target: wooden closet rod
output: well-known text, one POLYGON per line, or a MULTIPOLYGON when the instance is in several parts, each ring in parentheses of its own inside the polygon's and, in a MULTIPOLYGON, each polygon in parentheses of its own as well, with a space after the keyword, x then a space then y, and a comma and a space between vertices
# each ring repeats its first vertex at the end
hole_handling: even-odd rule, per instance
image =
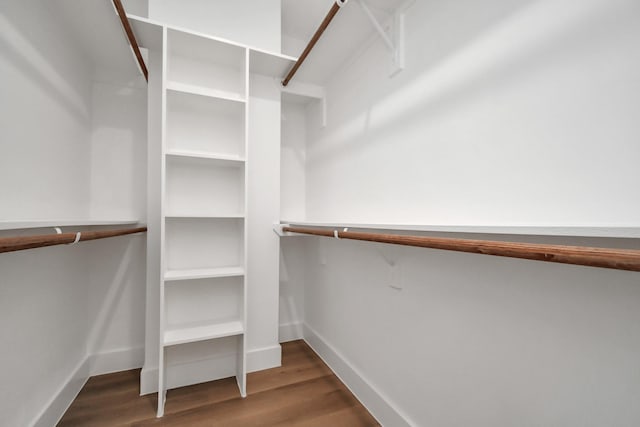
POLYGON ((634 250, 539 244, 464 239, 369 233, 284 226, 282 231, 328 237, 376 242, 436 249, 456 251, 543 261, 633 271, 640 271, 640 250, 634 250))
POLYGON ((337 13, 340 9, 349 0, 336 0, 329 11, 317 30, 296 62, 292 67, 282 82, 282 86, 286 86, 296 73, 326 29, 337 13))
POLYGON ((77 233, 68 233, 24 236, 0 238, 0 253, 16 251, 56 245, 69 244, 79 241, 84 241, 100 239, 139 233, 147 231, 147 227, 137 227, 139 228, 109 230, 101 231, 88 231, 77 233))
POLYGON ((128 39, 135 56, 146 81, 148 82, 148 71, 145 63, 139 48, 137 41, 130 24, 123 6, 120 0, 112 0, 117 12, 124 30, 128 39))

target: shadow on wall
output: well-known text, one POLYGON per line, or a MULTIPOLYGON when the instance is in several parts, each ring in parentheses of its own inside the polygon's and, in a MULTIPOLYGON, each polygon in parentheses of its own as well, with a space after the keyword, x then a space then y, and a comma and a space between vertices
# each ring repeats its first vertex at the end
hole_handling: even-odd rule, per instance
POLYGON ((107 215, 126 218, 144 218, 146 210, 146 195, 147 117, 147 95, 146 90, 118 84, 108 84, 95 82, 93 86, 93 104, 91 146, 92 214, 95 218, 107 215))
POLYGON ((286 240, 281 240, 280 249, 280 293, 279 324, 282 326, 301 322, 303 318, 303 300, 304 262, 301 249, 299 245, 300 240, 298 237, 295 241, 286 240))
MULTIPOLYGON (((555 10, 551 1, 532 1, 507 4, 487 17, 483 27, 476 26, 461 36, 437 46, 428 41, 439 34, 430 34, 428 22, 420 31, 424 33, 420 46, 422 52, 408 51, 407 56, 411 59, 405 72, 392 80, 387 79, 386 70, 374 70, 368 79, 365 73, 347 73, 357 80, 338 82, 343 91, 335 91, 339 96, 329 101, 335 105, 344 104, 356 106, 330 118, 330 124, 334 131, 323 135, 319 130, 316 146, 310 147, 308 166, 317 166, 333 158, 351 155, 374 142, 381 143, 391 140, 397 129, 430 121, 437 122, 444 116, 450 116, 463 104, 471 104, 478 96, 490 94, 498 88, 502 89, 572 53, 579 52, 612 35, 612 29, 624 27, 620 19, 632 20, 636 18, 604 2, 592 1, 592 8, 577 4, 555 10)), ((416 44, 408 43, 409 49, 416 44)), ((484 5, 475 8, 486 9, 484 5)))
POLYGON ((104 353, 117 350, 140 348, 144 347, 144 330, 145 316, 144 303, 146 283, 144 265, 146 257, 144 248, 145 234, 130 237, 107 239, 96 242, 87 242, 93 246, 87 249, 91 251, 89 322, 91 329, 88 335, 87 347, 89 355, 104 353))
MULTIPOLYGON (((48 31, 62 31, 58 28, 42 28, 38 31, 24 32, 15 26, 15 22, 28 22, 33 20, 34 16, 21 16, 26 8, 30 14, 42 14, 46 16, 50 12, 45 2, 38 2, 29 9, 22 5, 13 6, 20 1, 3 2, 0 12, 0 49, 9 64, 12 64, 20 70, 21 74, 27 77, 38 87, 51 98, 52 102, 60 105, 80 123, 85 123, 90 117, 88 101, 82 97, 81 93, 89 87, 77 89, 78 85, 88 84, 88 80, 77 79, 78 75, 89 75, 90 70, 88 64, 82 64, 84 68, 79 70, 72 68, 81 64, 76 58, 71 58, 71 49, 67 46, 52 45, 51 40, 56 39, 49 36, 48 31), (55 63, 50 59, 55 58, 55 63)), ((38 22, 47 22, 46 17, 38 19, 38 22)))

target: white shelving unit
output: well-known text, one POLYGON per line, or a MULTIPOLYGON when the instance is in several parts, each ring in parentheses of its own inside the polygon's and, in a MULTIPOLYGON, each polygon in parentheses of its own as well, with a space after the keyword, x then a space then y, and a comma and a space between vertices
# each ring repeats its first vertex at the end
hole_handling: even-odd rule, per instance
MULTIPOLYGON (((158 341, 158 417, 163 415, 167 389, 235 375, 242 396, 246 395, 247 282, 252 279, 253 300, 276 292, 278 263, 268 227, 272 226, 279 195, 264 200, 264 195, 274 191, 272 181, 275 158, 264 157, 263 149, 274 141, 279 129, 279 105, 265 101, 262 91, 267 82, 268 91, 279 93, 279 81, 296 59, 279 53, 269 52, 188 30, 169 26, 144 18, 130 15, 130 22, 141 46, 149 49, 149 168, 148 211, 153 213, 149 219, 147 276, 153 293, 159 283, 159 330, 146 338, 148 343, 158 341), (261 93, 251 100, 249 88, 250 76, 260 81, 254 90, 261 93), (249 127, 252 131, 253 157, 249 162, 249 127), (248 262, 248 241, 252 243, 251 266, 248 262), (250 182, 248 172, 254 164, 250 182)), ((145 364, 152 373, 156 361, 146 356, 145 364)), ((273 350, 260 351, 268 356, 267 364, 273 364, 273 350)), ((141 387, 148 391, 152 386, 141 377, 141 387)))
POLYGON ((163 97, 166 107, 163 112, 162 191, 161 277, 160 294, 160 342, 158 388, 158 417, 163 415, 171 367, 171 352, 167 350, 176 346, 188 346, 207 341, 216 352, 216 339, 225 338, 220 351, 228 351, 228 339, 235 339, 235 373, 241 397, 246 395, 246 183, 248 63, 249 49, 173 29, 167 29, 164 56, 166 74, 163 83, 163 97))

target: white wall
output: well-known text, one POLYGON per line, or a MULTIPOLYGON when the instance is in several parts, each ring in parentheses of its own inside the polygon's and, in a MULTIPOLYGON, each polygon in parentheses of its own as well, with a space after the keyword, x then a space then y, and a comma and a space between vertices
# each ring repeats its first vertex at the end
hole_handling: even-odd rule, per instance
POLYGON ((309 220, 384 223, 402 222, 427 224, 636 225, 640 224, 640 193, 635 189, 640 179, 638 134, 640 51, 635 47, 640 33, 640 3, 630 0, 572 2, 492 0, 488 2, 416 2, 407 15, 407 69, 393 79, 388 78, 390 58, 380 40, 328 85, 329 127, 312 126, 307 159, 307 209, 309 220))
MULTIPOLYGON (((91 215, 95 218, 125 218, 137 219, 144 223, 146 217, 147 91, 126 83, 114 82, 94 82, 92 88, 91 182, 91 215)), ((146 246, 145 235, 95 241, 90 247, 89 307, 89 318, 88 353, 94 356, 91 373, 96 374, 141 367, 143 362, 145 314, 146 246)))
POLYGON ((295 37, 282 34, 281 39, 281 52, 286 55, 297 57, 303 52, 309 40, 303 40, 295 37))
MULTIPOLYGON (((329 125, 322 130, 318 111, 309 112, 306 163, 306 219, 314 221, 480 225, 640 225, 639 127, 640 59, 640 11, 638 2, 629 0, 573 2, 492 0, 488 2, 416 2, 407 17, 407 70, 389 79, 389 55, 378 40, 328 84, 329 125)), ((640 393, 637 357, 640 347, 640 290, 636 273, 309 237, 303 239, 304 249, 283 244, 283 260, 295 252, 305 251, 305 270, 295 281, 304 288, 306 337, 351 383, 385 425, 456 426, 536 425, 555 426, 638 425, 640 413, 635 402, 640 393)), ((638 247, 638 241, 502 236, 506 239, 604 246, 638 247)), ((493 238, 485 235, 455 237, 493 238)))
MULTIPOLYGON (((145 166, 145 134, 139 136, 128 121, 144 115, 144 104, 133 101, 126 89, 92 84, 92 65, 57 13, 55 5, 45 1, 5 1, 0 7, 0 127, 0 182, 0 220, 9 221, 33 219, 69 220, 122 217, 135 218, 144 212, 145 166)), ((141 365, 131 358, 141 352, 135 349, 142 345, 144 273, 139 264, 144 258, 144 237, 136 236, 80 244, 74 247, 62 246, 2 254, 0 258, 0 335, 4 349, 0 358, 0 425, 23 426, 38 422, 52 426, 90 374, 141 365), (108 354, 89 359, 92 352, 108 354)), ((26 231, 4 231, 1 236, 52 233, 52 228, 26 231)))
POLYGON ((281 120, 282 125, 280 155, 280 175, 281 191, 280 204, 281 218, 305 218, 305 191, 306 139, 306 104, 290 102, 283 95, 281 120))
MULTIPOLYGON (((306 238, 305 310, 305 337, 328 360, 333 353, 324 348, 329 345, 343 360, 332 365, 385 426, 406 425, 367 394, 373 388, 411 426, 559 426, 572 427, 609 425, 633 427, 640 421, 640 371, 637 366, 640 349, 640 290, 637 273, 496 257, 321 238, 306 238), (360 387, 354 371, 371 386, 360 387), (395 274, 387 259, 395 263, 395 274)), ((556 243, 636 247, 638 242, 621 243, 612 240, 563 239, 556 243)), ((492 238, 484 235, 461 237, 492 238)))
POLYGON ((65 219, 88 215, 90 184, 88 180, 90 147, 88 143, 90 132, 91 84, 88 63, 79 55, 72 38, 50 18, 51 10, 40 2, 5 1, 0 11, 0 73, 3 77, 0 89, 0 126, 1 130, 0 182, 6 183, 0 187, 0 216, 3 220, 59 218, 65 219))
POLYGON ((305 318, 305 289, 304 285, 307 259, 307 249, 304 238, 288 238, 281 239, 280 250, 280 261, 279 282, 280 286, 279 307, 279 342, 285 342, 303 338, 303 325, 305 318))
POLYGON ((272 230, 273 224, 278 222, 280 217, 280 149, 281 131, 280 124, 281 106, 280 91, 277 83, 272 78, 251 74, 249 85, 249 115, 248 134, 249 144, 247 160, 247 240, 247 346, 248 353, 247 362, 248 370, 252 371, 280 366, 281 354, 278 337, 278 316, 279 288, 278 273, 279 263, 278 238, 272 230))
MULTIPOLYGON (((49 16, 54 12, 43 2, 4 1, 0 7, 0 125, 2 132, 0 139, 0 218, 4 220, 87 217, 89 212, 90 104, 91 96, 89 66, 74 48, 74 41, 49 16)), ((78 247, 61 251, 51 248, 1 255, 0 262, 2 277, 0 289, 0 336, 3 343, 0 376, 0 410, 3 426, 30 425, 86 357, 87 311, 87 254, 78 247)), ((15 234, 4 231, 3 236, 15 234)))
POLYGON ((280 9, 280 0, 244 0, 240 1, 212 0, 151 0, 149 4, 149 18, 170 25, 219 37, 250 46, 280 53, 281 46, 280 9))
MULTIPOLYGON (((306 126, 306 110, 309 99, 287 94, 282 95, 280 166, 280 219, 305 218, 305 204, 306 126)), ((282 239, 280 247, 280 263, 279 278, 280 286, 279 309, 279 341, 283 342, 302 338, 302 325, 304 318, 304 287, 302 283, 304 275, 305 254, 301 239, 282 239)))
POLYGON ((125 218, 141 219, 146 217, 146 136, 147 118, 146 114, 147 94, 146 88, 141 89, 122 83, 94 82, 92 86, 92 110, 91 159, 90 163, 91 177, 91 216, 95 218, 125 218))

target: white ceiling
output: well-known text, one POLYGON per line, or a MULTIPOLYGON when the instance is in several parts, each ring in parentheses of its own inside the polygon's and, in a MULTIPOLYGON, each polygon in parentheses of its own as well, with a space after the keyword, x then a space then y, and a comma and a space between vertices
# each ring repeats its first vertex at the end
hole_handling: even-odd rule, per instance
MULTIPOLYGON (((375 30, 363 11, 357 0, 350 0, 335 17, 316 46, 295 77, 301 81, 323 84, 364 45, 366 41, 374 35, 375 30)), ((304 46, 312 36, 336 0, 282 0, 282 31, 284 35, 305 41, 304 46)), ((365 0, 379 22, 384 23, 398 7, 407 0, 365 0)), ((296 56, 302 53, 297 51, 296 56)))

